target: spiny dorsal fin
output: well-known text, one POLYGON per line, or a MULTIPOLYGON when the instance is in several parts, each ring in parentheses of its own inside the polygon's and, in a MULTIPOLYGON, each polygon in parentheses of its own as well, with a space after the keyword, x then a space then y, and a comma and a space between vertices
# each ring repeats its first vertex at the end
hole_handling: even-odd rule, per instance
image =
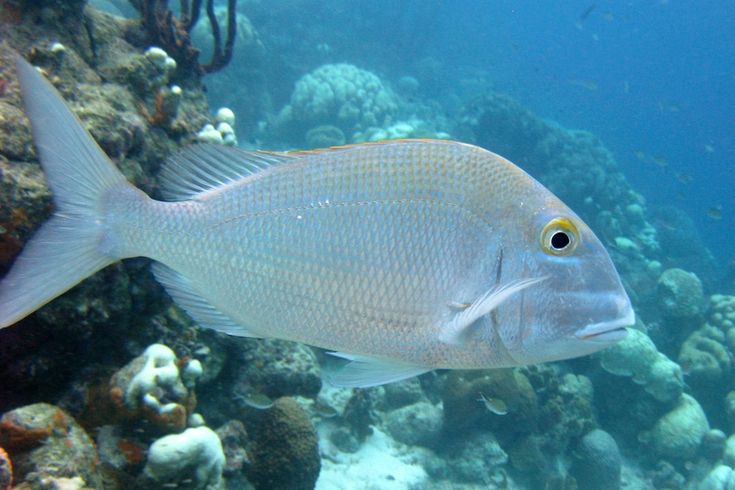
POLYGON ((180 201, 198 198, 208 192, 256 173, 273 165, 298 158, 298 155, 293 155, 282 153, 244 150, 237 148, 214 144, 195 144, 181 150, 168 159, 159 175, 161 186, 161 192, 164 198, 171 201, 180 201))

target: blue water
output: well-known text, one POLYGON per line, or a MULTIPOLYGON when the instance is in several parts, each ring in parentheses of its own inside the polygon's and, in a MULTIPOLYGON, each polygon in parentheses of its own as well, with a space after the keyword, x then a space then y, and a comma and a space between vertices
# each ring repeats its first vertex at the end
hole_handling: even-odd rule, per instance
POLYGON ((578 1, 540 4, 533 1, 500 2, 463 2, 461 9, 444 8, 446 32, 462 32, 462 36, 446 36, 445 57, 456 51, 462 63, 490 66, 499 90, 511 94, 537 113, 569 127, 588 129, 598 135, 615 154, 629 181, 653 204, 673 204, 689 212, 709 247, 724 260, 735 256, 731 241, 735 224, 733 189, 735 185, 735 29, 735 5, 729 2, 600 2, 578 1), (666 170, 647 159, 643 161, 635 156, 636 151, 667 161, 666 170), (708 207, 723 206, 723 220, 715 221, 706 214, 708 207), (591 87, 581 86, 574 81, 590 82, 591 87))
MULTIPOLYGON (((405 0, 399 3, 383 0, 369 2, 353 1, 325 2, 272 2, 267 8, 248 5, 241 6, 265 38, 294 36, 294 31, 310 33, 289 49, 308 72, 323 63, 349 61, 393 81, 406 73, 419 79, 423 94, 447 106, 491 89, 510 95, 534 113, 570 128, 589 130, 597 135, 612 152, 633 187, 645 196, 652 211, 657 207, 673 205, 687 212, 709 248, 723 264, 735 258, 731 240, 735 228, 734 189, 735 185, 735 35, 735 5, 731 2, 625 2, 577 0, 564 2, 462 0, 453 2, 405 0), (320 41, 330 45, 329 53, 321 57, 310 51, 320 41), (713 207, 721 211, 721 217, 711 217, 713 207)), ((275 101, 284 103, 295 79, 303 74, 294 72, 283 76, 281 101, 276 90, 275 101)), ((272 51, 276 57, 290 55, 272 51)))

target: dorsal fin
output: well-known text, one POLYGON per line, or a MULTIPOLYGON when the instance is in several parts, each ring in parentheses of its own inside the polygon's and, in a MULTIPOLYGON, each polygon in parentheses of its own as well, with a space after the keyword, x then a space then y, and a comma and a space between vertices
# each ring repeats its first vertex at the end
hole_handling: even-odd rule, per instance
POLYGON ((159 175, 162 196, 166 199, 172 201, 178 201, 194 199, 212 190, 258 172, 273 165, 298 158, 298 155, 292 155, 284 153, 257 151, 251 151, 215 144, 196 144, 185 148, 176 153, 166 161, 159 175))

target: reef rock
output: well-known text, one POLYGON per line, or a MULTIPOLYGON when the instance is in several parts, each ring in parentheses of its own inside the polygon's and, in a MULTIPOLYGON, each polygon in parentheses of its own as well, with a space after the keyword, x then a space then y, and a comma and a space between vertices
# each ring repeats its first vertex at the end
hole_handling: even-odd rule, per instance
POLYGON ((98 470, 96 449, 92 440, 75 420, 61 409, 47 403, 36 403, 5 413, 0 420, 0 447, 5 448, 11 456, 15 473, 16 485, 22 482, 33 488, 55 488, 50 485, 53 480, 71 479, 79 481, 78 489, 84 486, 92 488, 102 488, 102 481, 98 470))
POLYGON ((385 423, 388 431, 394 439, 409 445, 418 445, 431 446, 441 432, 442 424, 442 408, 427 402, 418 402, 389 412, 386 417, 385 423))
POLYGON ((232 378, 230 385, 233 393, 243 395, 251 393, 262 393, 274 399, 283 396, 301 395, 314 398, 321 388, 320 368, 315 355, 311 348, 302 344, 270 339, 241 343, 231 365, 234 370, 226 375, 232 378))

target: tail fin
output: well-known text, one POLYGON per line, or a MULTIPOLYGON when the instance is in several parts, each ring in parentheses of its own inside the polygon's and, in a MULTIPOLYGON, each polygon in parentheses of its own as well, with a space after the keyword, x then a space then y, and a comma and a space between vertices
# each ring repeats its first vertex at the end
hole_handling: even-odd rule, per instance
POLYGON ((50 83, 33 66, 18 56, 16 66, 27 115, 31 122, 37 151, 56 205, 55 213, 28 242, 8 273, 0 283, 0 329, 13 324, 71 288, 87 277, 117 260, 103 251, 101 245, 105 237, 105 227, 103 214, 104 198, 108 191, 117 187, 130 185, 82 126, 50 83))

